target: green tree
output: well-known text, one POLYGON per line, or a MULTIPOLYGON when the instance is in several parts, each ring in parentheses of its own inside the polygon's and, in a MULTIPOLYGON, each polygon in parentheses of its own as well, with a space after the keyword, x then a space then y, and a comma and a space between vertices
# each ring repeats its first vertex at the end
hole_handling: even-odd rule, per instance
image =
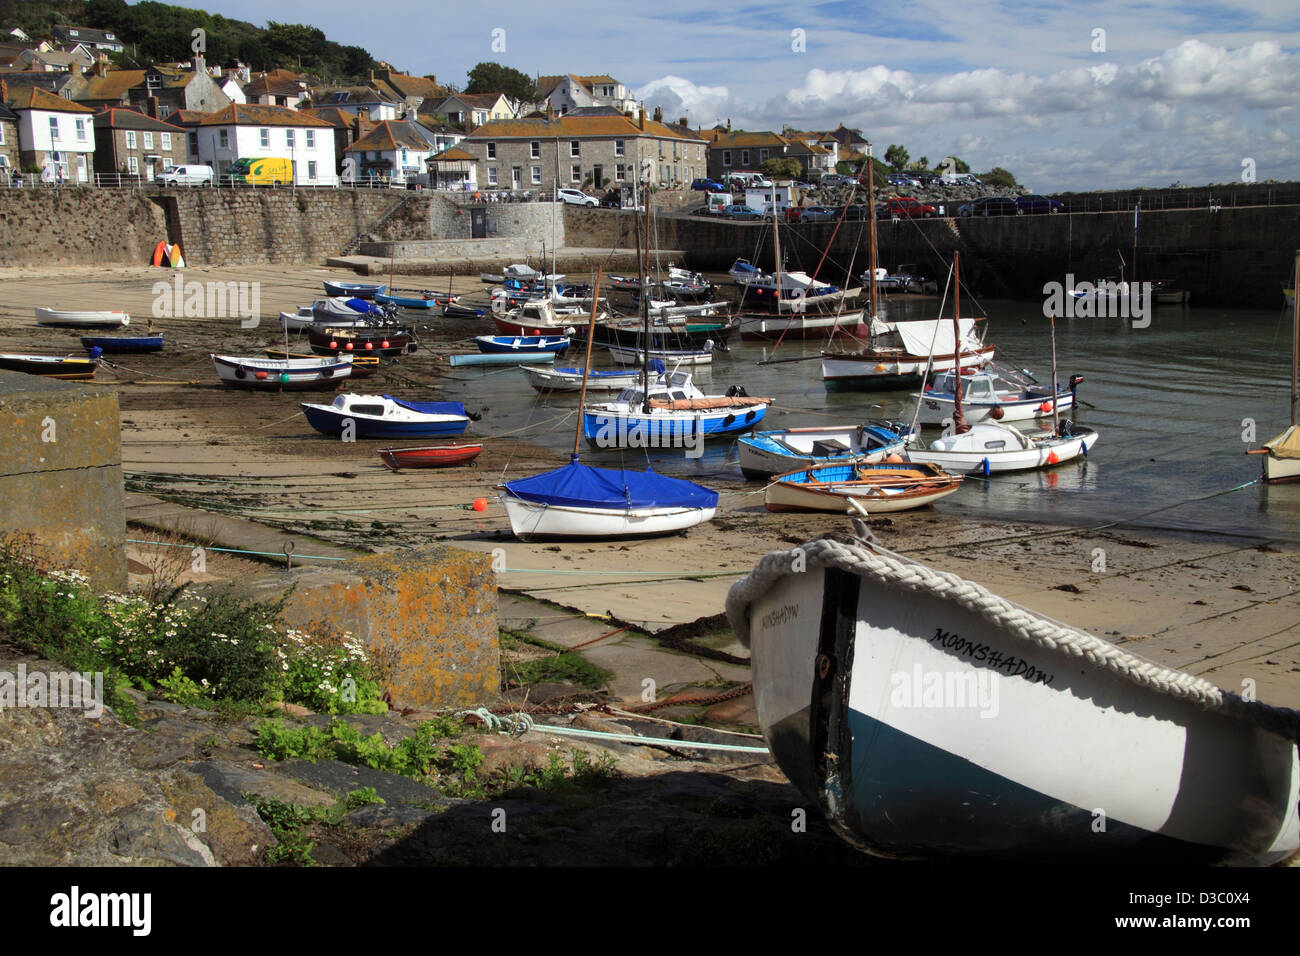
POLYGON ((909 153, 903 145, 899 144, 891 144, 886 150, 884 159, 886 163, 896 171, 902 171, 907 165, 909 158, 909 153))
POLYGON ((538 98, 534 81, 527 75, 517 69, 490 62, 480 62, 467 73, 468 81, 464 91, 468 94, 491 93, 502 93, 509 98, 521 102, 530 102, 538 98))
POLYGON ((759 169, 764 175, 774 180, 781 179, 797 179, 801 177, 803 170, 802 164, 796 159, 790 158, 771 158, 761 163, 759 169))
POLYGON ((923 156, 909 165, 911 169, 920 172, 928 172, 930 168, 928 157, 923 156))
POLYGON ((990 172, 978 174, 978 178, 986 185, 1010 188, 1014 188, 1018 186, 1017 181, 1013 174, 1001 167, 994 167, 990 172))

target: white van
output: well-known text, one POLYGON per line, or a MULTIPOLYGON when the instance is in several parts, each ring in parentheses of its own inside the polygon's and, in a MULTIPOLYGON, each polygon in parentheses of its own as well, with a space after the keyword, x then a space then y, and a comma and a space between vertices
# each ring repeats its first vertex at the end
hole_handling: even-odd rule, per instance
POLYGON ((164 186, 187 186, 212 185, 213 179, 213 172, 210 166, 204 165, 181 165, 165 167, 161 176, 161 181, 164 186))

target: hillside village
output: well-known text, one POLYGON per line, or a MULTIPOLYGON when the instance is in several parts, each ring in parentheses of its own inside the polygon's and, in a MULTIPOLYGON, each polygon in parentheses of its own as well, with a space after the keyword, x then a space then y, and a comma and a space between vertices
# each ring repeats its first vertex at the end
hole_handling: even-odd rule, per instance
POLYGON ((124 44, 113 31, 78 26, 54 28, 46 39, 3 25, 0 43, 0 181, 8 187, 39 182, 129 186, 162 180, 165 170, 188 165, 208 166, 219 183, 239 158, 253 157, 289 160, 296 186, 387 185, 481 192, 492 198, 530 198, 568 187, 600 196, 630 191, 637 178, 665 187, 686 186, 705 177, 719 182, 735 171, 761 171, 814 184, 827 174, 860 169, 869 144, 860 129, 755 131, 691 127, 685 117, 666 119, 658 108, 648 113, 618 77, 566 74, 536 77, 531 100, 500 92, 465 93, 433 76, 411 76, 382 63, 353 85, 340 85, 282 68, 258 73, 243 63, 215 64, 196 54, 190 60, 129 69, 118 66, 124 44))

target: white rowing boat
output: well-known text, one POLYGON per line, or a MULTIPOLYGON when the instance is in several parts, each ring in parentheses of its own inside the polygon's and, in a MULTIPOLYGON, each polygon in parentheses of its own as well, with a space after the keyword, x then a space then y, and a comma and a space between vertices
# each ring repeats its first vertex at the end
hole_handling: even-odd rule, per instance
POLYGON ((130 324, 130 317, 125 311, 104 311, 60 310, 42 307, 35 307, 35 317, 38 325, 49 326, 100 327, 122 327, 130 324))

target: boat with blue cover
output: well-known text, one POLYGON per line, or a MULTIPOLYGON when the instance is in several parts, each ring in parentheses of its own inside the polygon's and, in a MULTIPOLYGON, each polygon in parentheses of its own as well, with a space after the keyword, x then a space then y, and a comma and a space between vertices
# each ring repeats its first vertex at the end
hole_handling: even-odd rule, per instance
POLYGON ((339 394, 330 405, 303 403, 301 407, 309 423, 316 430, 328 435, 344 434, 349 427, 355 438, 414 438, 454 436, 463 434, 470 420, 461 402, 410 402, 383 395, 339 394))
POLYGON ((544 538, 581 538, 642 537, 675 533, 711 519, 716 512, 718 493, 692 482, 659 474, 648 468, 644 472, 584 465, 575 454, 569 463, 559 469, 499 485, 514 534, 521 539, 544 538))
POLYGON ((909 426, 894 421, 853 425, 792 428, 759 432, 741 437, 737 444, 740 468, 747 479, 756 480, 816 465, 849 462, 876 462, 903 451, 912 432, 909 426))

